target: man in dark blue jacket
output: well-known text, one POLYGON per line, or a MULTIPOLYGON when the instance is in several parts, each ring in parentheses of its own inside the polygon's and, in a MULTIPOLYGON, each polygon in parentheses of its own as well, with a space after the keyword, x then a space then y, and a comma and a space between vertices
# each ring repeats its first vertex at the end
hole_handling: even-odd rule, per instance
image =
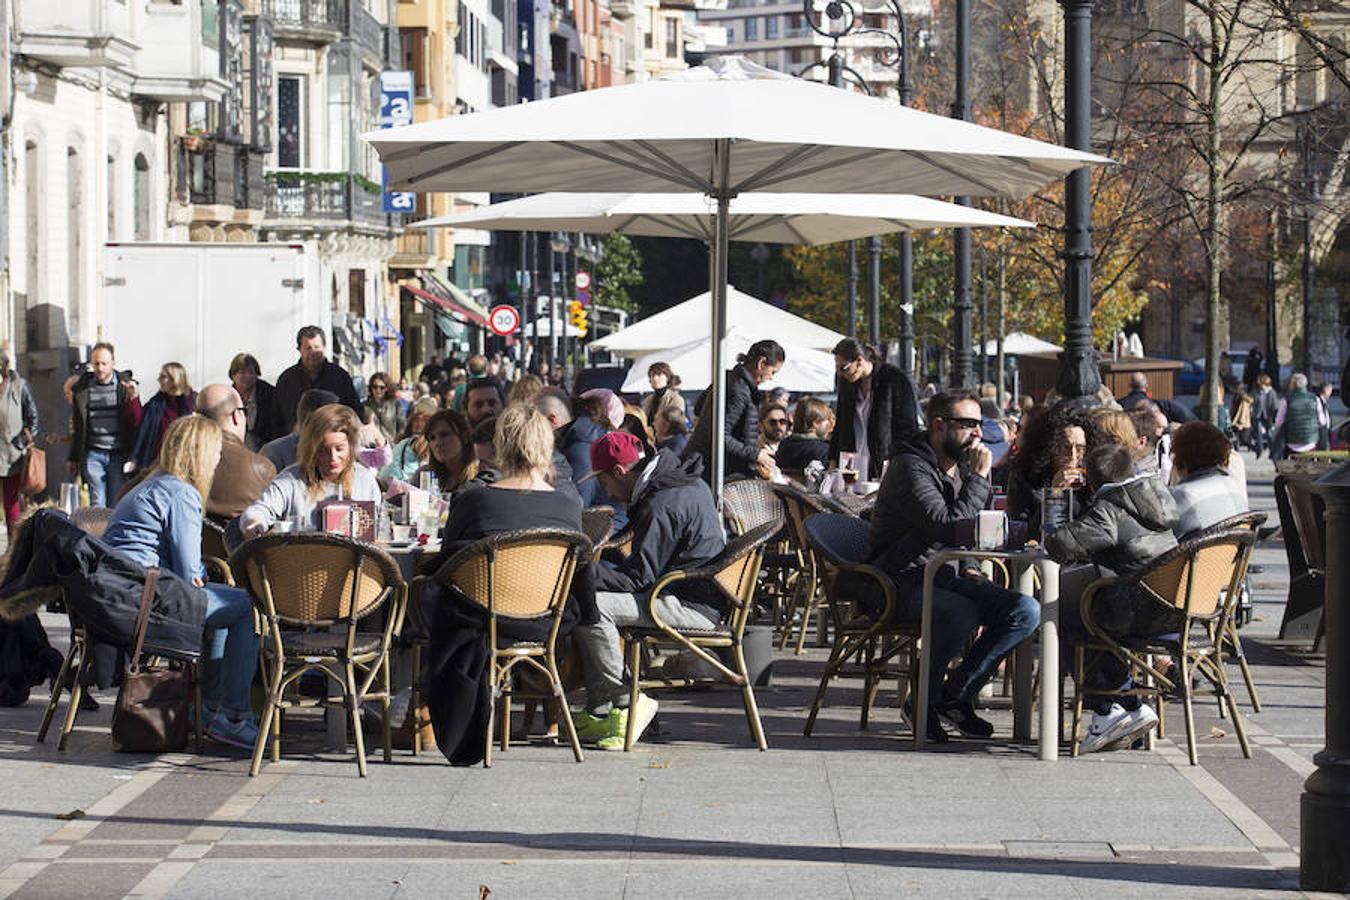
MULTIPOLYGON (((643 459, 640 441, 628 432, 614 431, 597 438, 591 448, 592 477, 601 481, 609 495, 627 504, 634 537, 631 554, 617 565, 602 561, 595 576, 598 622, 576 626, 573 632, 581 654, 587 687, 587 707, 575 717, 579 737, 596 741, 599 748, 622 750, 628 715, 628 691, 623 682, 623 657, 619 644, 619 628, 638 625, 655 627, 648 610, 647 595, 662 575, 675 570, 696 568, 708 562, 725 548, 725 535, 709 487, 701 480, 698 460, 683 462, 665 450, 643 459)), ((655 601, 664 622, 678 629, 710 629, 718 626, 726 611, 716 592, 704 586, 684 585, 655 601)), ((636 733, 639 737, 656 713, 657 701, 639 694, 636 733)))
MULTIPOLYGON (((933 396, 926 411, 930 429, 899 447, 886 472, 870 522, 867 561, 888 573, 897 585, 898 613, 906 619, 918 620, 922 606, 922 582, 925 565, 938 548, 956 545, 956 524, 976 517, 992 495, 990 451, 980 442, 981 408, 971 394, 955 392, 933 396)), ((933 673, 944 673, 978 626, 984 626, 980 636, 946 678, 933 677, 929 697, 928 740, 944 742, 947 736, 937 718, 950 722, 967 736, 989 737, 993 725, 975 715, 972 702, 996 670, 1000 661, 1039 625, 1039 605, 1033 598, 999 587, 980 577, 977 570, 957 576, 945 571, 936 577, 933 601, 933 636, 927 637, 933 673)))

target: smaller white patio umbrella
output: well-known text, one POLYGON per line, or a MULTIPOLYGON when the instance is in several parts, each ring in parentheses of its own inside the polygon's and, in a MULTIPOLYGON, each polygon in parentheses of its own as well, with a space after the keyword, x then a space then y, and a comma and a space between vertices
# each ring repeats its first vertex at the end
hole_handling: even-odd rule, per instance
MULTIPOLYGON (((653 363, 666 362, 680 375, 683 389, 704 390, 712 384, 712 339, 707 335, 671 349, 650 352, 635 360, 622 388, 624 392, 640 393, 649 390, 646 371, 653 363)), ((786 361, 776 378, 762 387, 781 387, 793 392, 809 392, 826 393, 834 391, 835 366, 833 357, 830 353, 788 344, 784 346, 786 361)), ((730 329, 722 344, 729 360, 745 352, 761 336, 730 329)))
MULTIPOLYGON (((1020 332, 1014 332, 1004 336, 1004 355, 1023 355, 1060 352, 1062 347, 1029 334, 1020 332)), ((991 339, 986 342, 985 356, 993 356, 998 352, 997 339, 991 339)))

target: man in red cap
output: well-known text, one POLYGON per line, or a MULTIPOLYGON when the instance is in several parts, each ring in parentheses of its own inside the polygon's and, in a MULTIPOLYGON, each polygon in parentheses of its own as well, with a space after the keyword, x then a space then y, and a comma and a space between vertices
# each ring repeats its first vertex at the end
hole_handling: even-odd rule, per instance
MULTIPOLYGON (((679 569, 697 568, 715 557, 726 546, 723 527, 709 488, 701 478, 701 459, 682 460, 665 450, 645 458, 637 437, 617 430, 603 435, 591 446, 591 478, 598 478, 610 497, 627 505, 634 538, 631 554, 617 565, 602 560, 596 571, 597 621, 576 626, 573 633, 581 654, 587 687, 587 707, 574 717, 579 736, 603 749, 622 750, 628 715, 637 715, 636 733, 639 737, 657 712, 657 701, 640 694, 636 711, 626 709, 629 693, 623 679, 624 659, 619 644, 619 628, 636 625, 655 626, 649 614, 648 595, 662 574, 679 569)), ((681 585, 654 601, 664 622, 676 628, 709 629, 721 623, 727 610, 715 590, 704 585, 681 585)))

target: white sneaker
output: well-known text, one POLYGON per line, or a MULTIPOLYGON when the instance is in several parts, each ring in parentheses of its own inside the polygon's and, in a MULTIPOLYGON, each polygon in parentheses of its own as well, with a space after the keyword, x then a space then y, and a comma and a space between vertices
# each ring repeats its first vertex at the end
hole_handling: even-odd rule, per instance
POLYGON ((1125 721, 1120 724, 1116 734, 1112 740, 1117 746, 1111 749, 1128 749, 1136 739, 1146 734, 1158 724, 1158 717, 1153 708, 1142 703, 1139 708, 1127 713, 1125 721))
POLYGON ((1095 713, 1086 735, 1080 743, 1080 753, 1088 753, 1100 750, 1109 744, 1119 736, 1117 732, 1130 715, 1118 704, 1113 703, 1106 714, 1095 713))

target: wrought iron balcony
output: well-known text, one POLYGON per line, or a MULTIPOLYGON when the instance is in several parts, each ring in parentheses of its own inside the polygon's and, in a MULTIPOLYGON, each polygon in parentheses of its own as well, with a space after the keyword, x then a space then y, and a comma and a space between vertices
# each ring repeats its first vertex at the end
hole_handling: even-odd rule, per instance
POLYGON ((380 187, 358 174, 346 172, 319 172, 292 170, 278 170, 267 174, 266 213, 268 221, 279 220, 294 224, 318 225, 347 222, 375 226, 388 226, 391 220, 382 210, 380 187))
POLYGON ((179 201, 196 205, 213 205, 230 206, 236 209, 263 209, 264 192, 261 172, 262 154, 249 151, 246 147, 215 141, 202 137, 190 135, 175 139, 176 165, 175 196, 179 201))
POLYGON ((277 35, 294 35, 333 41, 343 33, 346 17, 346 0, 261 0, 262 13, 272 19, 277 35))

